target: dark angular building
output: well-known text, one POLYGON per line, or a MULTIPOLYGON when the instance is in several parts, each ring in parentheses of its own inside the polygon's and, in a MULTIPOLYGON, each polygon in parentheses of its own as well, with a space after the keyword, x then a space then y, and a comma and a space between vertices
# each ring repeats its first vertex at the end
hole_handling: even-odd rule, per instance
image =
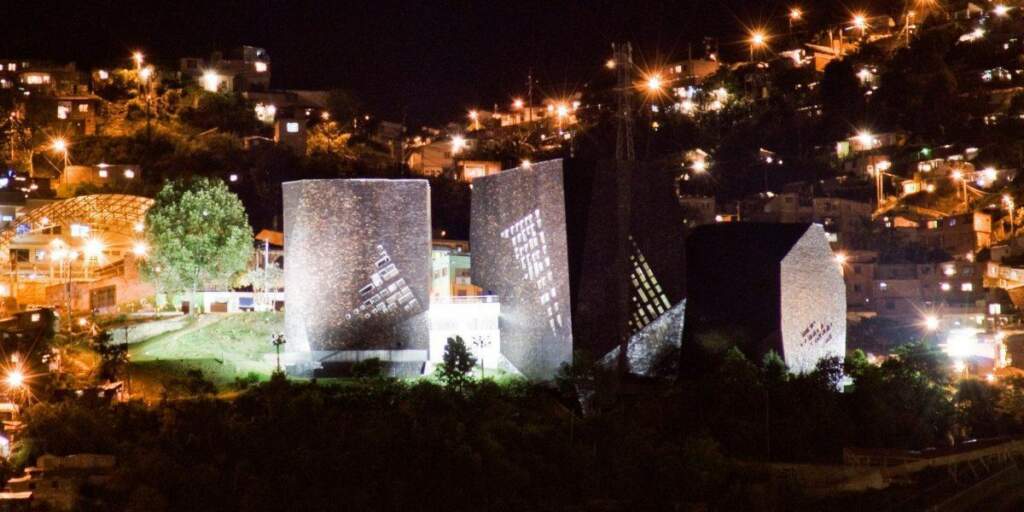
POLYGON ((283 184, 284 230, 286 249, 284 273, 286 298, 285 329, 290 348, 323 351, 407 350, 422 351, 425 360, 429 342, 427 315, 431 272, 430 251, 431 232, 429 186, 425 180, 339 180, 302 180, 283 184))
POLYGON ((784 359, 792 372, 811 371, 821 357, 845 355, 846 323, 846 297, 842 272, 828 243, 822 226, 817 224, 726 223, 702 226, 695 229, 687 240, 687 299, 682 349, 684 371, 701 369, 701 362, 710 355, 720 354, 734 345, 758 365, 766 353, 773 350, 784 359))
POLYGON ((561 363, 569 361, 573 350, 585 349, 597 357, 604 356, 681 300, 684 292, 683 224, 672 175, 623 162, 570 160, 552 160, 473 180, 471 239, 473 251, 473 282, 487 291, 499 295, 501 303, 501 349, 506 358, 529 378, 551 378, 561 363))

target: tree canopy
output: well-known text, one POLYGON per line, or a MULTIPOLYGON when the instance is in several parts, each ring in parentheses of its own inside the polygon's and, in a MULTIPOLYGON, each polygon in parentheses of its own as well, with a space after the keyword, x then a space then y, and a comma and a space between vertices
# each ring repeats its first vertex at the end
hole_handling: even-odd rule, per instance
POLYGON ((148 278, 166 292, 196 290, 206 286, 226 284, 236 274, 245 270, 252 247, 252 232, 241 201, 222 181, 205 178, 198 178, 190 182, 177 181, 167 183, 157 196, 146 218, 146 235, 151 251, 144 269, 148 278))

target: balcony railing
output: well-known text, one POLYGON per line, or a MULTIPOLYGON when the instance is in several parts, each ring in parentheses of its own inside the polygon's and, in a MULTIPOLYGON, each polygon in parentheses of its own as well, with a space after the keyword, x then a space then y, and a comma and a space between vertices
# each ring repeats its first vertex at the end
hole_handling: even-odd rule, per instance
POLYGON ((477 295, 475 296, 459 296, 437 297, 431 297, 431 302, 441 304, 469 304, 492 303, 500 303, 499 296, 495 295, 477 295))

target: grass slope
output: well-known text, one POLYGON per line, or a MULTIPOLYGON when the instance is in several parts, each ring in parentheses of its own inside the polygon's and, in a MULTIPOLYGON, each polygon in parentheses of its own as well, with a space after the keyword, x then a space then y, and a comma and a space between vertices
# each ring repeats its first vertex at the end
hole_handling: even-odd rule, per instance
POLYGON ((263 355, 274 352, 270 336, 283 330, 283 314, 276 312, 262 313, 210 314, 192 319, 183 329, 162 334, 133 345, 130 349, 133 394, 140 393, 146 396, 157 395, 163 384, 173 379, 183 378, 189 370, 197 369, 203 372, 203 376, 221 388, 237 378, 253 372, 265 377, 274 370, 273 363, 266 360, 263 355))

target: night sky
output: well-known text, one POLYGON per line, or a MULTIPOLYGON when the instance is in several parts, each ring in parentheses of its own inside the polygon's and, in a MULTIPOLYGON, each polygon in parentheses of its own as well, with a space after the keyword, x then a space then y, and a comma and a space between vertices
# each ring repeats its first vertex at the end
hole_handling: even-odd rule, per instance
MULTIPOLYGON (((442 2, 373 0, 362 2, 298 0, 213 0, 202 2, 91 1, 23 2, 0 11, 0 56, 47 58, 76 61, 81 66, 110 65, 138 47, 153 61, 173 66, 183 54, 205 56, 213 49, 248 44, 267 48, 271 57, 274 88, 345 88, 353 90, 370 111, 390 120, 405 120, 410 126, 448 121, 471 107, 490 108, 523 93, 530 68, 539 82, 537 97, 577 90, 607 71, 601 65, 610 55, 610 41, 632 40, 637 61, 651 63, 685 57, 689 42, 697 55, 703 36, 718 36, 725 57, 744 55, 743 26, 770 24, 777 33, 786 30, 785 14, 791 2, 727 0, 549 2, 442 2)), ((847 18, 851 10, 890 8, 903 2, 860 1, 848 2, 803 0, 801 4, 813 18, 847 18)))

